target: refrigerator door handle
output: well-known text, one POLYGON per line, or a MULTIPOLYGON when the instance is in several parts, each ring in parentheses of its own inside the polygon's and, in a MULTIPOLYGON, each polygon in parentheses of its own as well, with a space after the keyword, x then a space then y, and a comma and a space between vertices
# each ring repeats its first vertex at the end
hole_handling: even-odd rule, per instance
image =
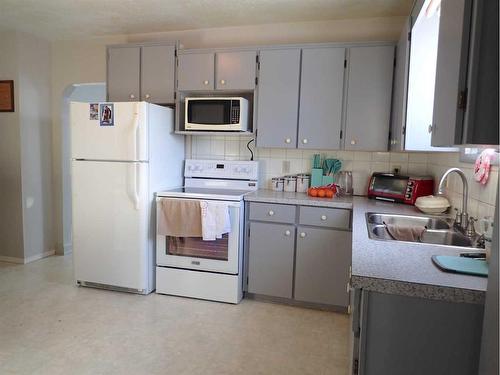
POLYGON ((140 210, 140 197, 139 193, 140 187, 138 187, 138 182, 140 178, 139 173, 140 163, 131 163, 131 166, 133 170, 132 173, 132 183, 133 185, 131 191, 132 189, 132 201, 136 210, 140 210))
POLYGON ((135 103, 134 122, 134 143, 135 153, 134 160, 139 160, 139 154, 140 156, 139 149, 139 144, 140 140, 138 135, 139 129, 139 113, 140 109, 139 107, 139 103, 135 103))

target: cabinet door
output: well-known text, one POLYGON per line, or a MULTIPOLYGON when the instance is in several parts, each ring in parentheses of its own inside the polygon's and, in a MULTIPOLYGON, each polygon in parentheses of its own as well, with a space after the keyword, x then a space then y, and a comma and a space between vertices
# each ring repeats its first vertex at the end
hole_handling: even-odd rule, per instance
POLYGON ((351 261, 351 232, 298 226, 295 278, 295 286, 294 299, 301 301, 341 306, 349 306, 349 295, 347 291, 347 286, 349 279, 349 268, 351 261))
POLYGON ((260 62, 258 92, 257 125, 257 147, 296 148, 298 113, 300 64, 300 49, 287 49, 285 50, 268 50, 260 52, 260 62))
POLYGON ((410 44, 409 46, 408 37, 410 30, 410 21, 409 18, 406 22, 399 39, 396 49, 396 63, 394 75, 394 82, 393 105, 391 124, 390 139, 390 151, 400 151, 404 150, 404 135, 406 119, 407 96, 408 82, 409 52, 410 44))
POLYGON ((255 86, 256 68, 256 51, 245 51, 241 52, 225 52, 216 54, 216 84, 215 86, 217 90, 254 90, 255 86))
POLYGON ((342 117, 342 108, 343 100, 345 48, 316 48, 314 49, 303 49, 302 54, 302 63, 300 93, 299 132, 298 147, 313 149, 338 149, 340 145, 340 136, 342 117))
POLYGON ((184 91, 209 90, 214 90, 214 53, 195 53, 193 54, 180 54, 178 57, 178 90, 184 91))
POLYGON ((386 151, 388 147, 394 61, 394 46, 375 46, 373 47, 350 47, 348 88, 346 118, 345 150, 374 151, 386 151))
POLYGON ((291 225, 272 224, 266 223, 250 222, 250 229, 249 248, 248 255, 249 259, 248 278, 248 291, 252 293, 292 299, 292 297, 295 227, 291 225))
POLYGON ((142 47, 141 64, 141 100, 156 103, 173 103, 174 99, 175 85, 174 86, 175 75, 174 71, 175 65, 175 46, 171 45, 159 45, 157 46, 146 46, 142 47))
POLYGON ((464 112, 465 94, 461 100, 460 93, 465 90, 466 80, 470 17, 471 0, 442 0, 441 5, 439 25, 438 50, 437 55, 435 88, 432 131, 431 146, 450 146, 461 143, 464 112))
POLYGON ((112 47, 107 49, 107 101, 140 101, 140 47, 112 47))

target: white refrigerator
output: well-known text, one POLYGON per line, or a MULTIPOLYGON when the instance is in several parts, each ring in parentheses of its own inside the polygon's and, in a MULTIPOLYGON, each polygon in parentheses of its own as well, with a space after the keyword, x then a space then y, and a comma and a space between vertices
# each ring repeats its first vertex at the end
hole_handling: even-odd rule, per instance
POLYGON ((155 218, 154 193, 158 191, 181 186, 184 155, 184 136, 174 134, 173 109, 142 102, 88 103, 71 102, 71 127, 73 246, 74 274, 77 284, 81 285, 147 294, 155 289, 155 218))

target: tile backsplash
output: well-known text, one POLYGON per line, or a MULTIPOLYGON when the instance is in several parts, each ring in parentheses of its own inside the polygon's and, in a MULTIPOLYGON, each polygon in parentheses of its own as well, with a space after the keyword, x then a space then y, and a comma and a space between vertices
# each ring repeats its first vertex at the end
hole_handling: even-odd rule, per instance
MULTIPOLYGON (((343 170, 352 170, 354 191, 357 196, 366 194, 367 186, 370 175, 374 172, 382 172, 391 171, 397 168, 403 173, 422 175, 425 174, 433 176, 436 182, 436 189, 440 178, 447 169, 453 167, 461 167, 468 178, 469 190, 469 214, 475 217, 493 215, 498 181, 498 167, 493 167, 488 184, 481 185, 474 181, 472 173, 473 164, 460 163, 458 152, 365 152, 317 150, 278 149, 256 148, 253 142, 250 146, 254 153, 254 159, 259 161, 261 187, 269 189, 272 177, 305 172, 310 172, 313 154, 319 153, 324 157, 341 159, 343 170)), ((253 138, 246 136, 191 136, 191 148, 186 157, 204 159, 250 160, 250 153, 247 148, 247 143, 253 138)), ((452 173, 447 184, 447 192, 453 207, 461 208, 462 190, 458 175, 452 173)))

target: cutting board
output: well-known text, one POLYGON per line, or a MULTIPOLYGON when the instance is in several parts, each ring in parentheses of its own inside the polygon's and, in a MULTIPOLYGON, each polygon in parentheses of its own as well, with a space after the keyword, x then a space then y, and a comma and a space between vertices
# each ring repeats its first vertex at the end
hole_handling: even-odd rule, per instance
POLYGON ((451 272, 472 275, 486 277, 488 276, 488 266, 487 262, 483 259, 477 259, 455 256, 432 255, 432 260, 437 267, 446 272, 451 272))

